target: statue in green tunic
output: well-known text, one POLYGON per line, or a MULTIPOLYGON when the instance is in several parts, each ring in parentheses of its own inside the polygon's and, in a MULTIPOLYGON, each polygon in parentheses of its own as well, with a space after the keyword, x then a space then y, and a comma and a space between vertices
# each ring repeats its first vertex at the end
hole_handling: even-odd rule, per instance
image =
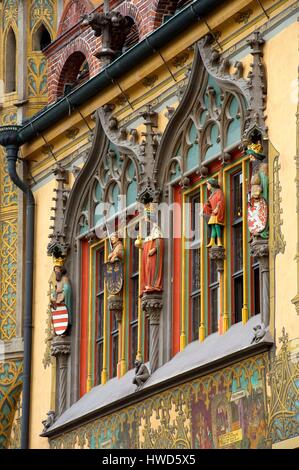
POLYGON ((54 262, 54 278, 52 282, 50 305, 54 310, 57 304, 65 304, 67 308, 69 317, 68 321, 71 325, 72 313, 72 293, 71 286, 67 272, 66 268, 58 259, 57 262, 54 262))

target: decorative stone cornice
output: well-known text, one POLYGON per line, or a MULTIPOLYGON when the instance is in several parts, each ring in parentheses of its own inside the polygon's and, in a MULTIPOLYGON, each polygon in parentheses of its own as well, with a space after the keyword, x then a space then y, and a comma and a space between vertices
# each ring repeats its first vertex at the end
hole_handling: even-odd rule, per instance
POLYGON ((117 321, 120 322, 122 321, 123 303, 123 299, 122 295, 113 295, 113 294, 108 296, 108 308, 110 312, 114 314, 117 321))
POLYGON ((215 260, 217 265, 217 270, 218 272, 222 272, 224 269, 225 250, 224 247, 218 246, 212 246, 210 250, 209 251, 209 256, 211 260, 215 260))
POLYGON ((254 238, 250 243, 250 254, 252 257, 259 258, 264 258, 264 257, 268 258, 269 254, 269 249, 268 240, 258 239, 259 238, 254 238))
POLYGON ((66 356, 70 354, 71 350, 70 340, 69 337, 65 337, 55 336, 53 339, 51 347, 51 355, 55 357, 60 356, 66 356))
POLYGON ((159 323, 160 319, 160 315, 163 307, 162 294, 161 292, 161 294, 154 292, 156 293, 144 293, 142 297, 142 308, 145 313, 149 318, 150 319, 150 323, 154 324, 155 323, 159 323))

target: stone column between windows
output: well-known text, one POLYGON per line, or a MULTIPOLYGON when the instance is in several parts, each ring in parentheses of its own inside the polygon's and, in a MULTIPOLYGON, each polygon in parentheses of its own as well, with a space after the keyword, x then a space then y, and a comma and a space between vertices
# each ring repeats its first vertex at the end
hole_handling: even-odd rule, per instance
POLYGON ((58 404, 57 405, 58 411, 58 415, 60 415, 66 410, 67 398, 67 379, 68 357, 71 351, 70 337, 59 336, 55 336, 52 343, 51 348, 51 355, 55 357, 57 362, 57 368, 59 384, 58 404))
POLYGON ((159 366, 159 336, 160 316, 163 308, 162 293, 155 292, 151 293, 144 293, 142 299, 142 308, 145 313, 146 317, 149 317, 149 355, 150 369, 152 374, 159 366))
POLYGON ((108 309, 111 314, 114 314, 118 325, 118 356, 117 373, 117 377, 120 378, 124 373, 124 368, 122 354, 122 328, 123 306, 123 295, 121 290, 121 293, 117 295, 112 295, 114 294, 109 295, 108 300, 108 309))
POLYGON ((269 324, 269 266, 269 251, 268 240, 260 239, 255 239, 251 242, 250 251, 251 256, 259 260, 260 274, 260 288, 261 310, 261 320, 266 328, 269 324))

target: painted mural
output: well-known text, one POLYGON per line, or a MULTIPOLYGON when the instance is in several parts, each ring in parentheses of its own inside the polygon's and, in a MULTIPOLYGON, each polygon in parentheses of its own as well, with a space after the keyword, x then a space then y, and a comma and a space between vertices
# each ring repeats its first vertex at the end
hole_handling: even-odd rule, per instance
POLYGON ((266 424, 267 420, 266 405, 266 381, 267 355, 263 354, 249 359, 210 375, 199 378, 192 382, 184 384, 157 395, 108 417, 96 420, 89 424, 54 439, 50 443, 52 448, 144 448, 148 449, 195 448, 266 448, 268 444, 266 438, 266 424))
POLYGON ((9 362, 0 362, 0 385, 1 383, 0 392, 0 449, 6 448, 9 443, 10 435, 18 402, 20 397, 22 386, 22 361, 11 361, 9 362))
POLYGON ((210 383, 205 381, 201 383, 196 397, 192 402, 191 408, 192 412, 192 448, 266 448, 265 434, 266 428, 266 414, 264 396, 264 380, 257 370, 247 371, 244 366, 240 366, 232 372, 225 374, 221 373, 221 377, 210 383), (250 422, 245 418, 250 416, 250 422))

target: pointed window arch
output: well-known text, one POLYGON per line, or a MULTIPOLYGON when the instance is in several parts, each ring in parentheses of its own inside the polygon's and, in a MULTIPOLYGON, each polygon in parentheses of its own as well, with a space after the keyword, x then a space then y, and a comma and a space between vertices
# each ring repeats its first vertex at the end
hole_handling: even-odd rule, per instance
POLYGON ((6 40, 5 57, 5 89, 6 93, 11 93, 16 91, 16 56, 17 50, 16 37, 14 31, 12 27, 10 27, 7 36, 6 40))
POLYGON ((232 325, 261 312, 258 281, 260 272, 259 263, 249 259, 247 246, 249 234, 247 214, 248 183, 250 179, 251 162, 241 145, 245 127, 248 98, 246 81, 206 66, 204 46, 199 44, 199 51, 194 62, 190 80, 178 108, 172 114, 157 152, 155 169, 161 189, 166 187, 165 198, 177 205, 173 210, 171 224, 176 230, 168 240, 168 257, 172 262, 170 289, 169 318, 172 318, 172 354, 175 354, 189 342, 204 338, 219 331, 221 335, 232 325), (209 212, 213 188, 206 183, 211 178, 216 179, 215 188, 221 190, 225 201, 225 222, 217 224, 209 212), (224 246, 225 256, 219 265, 215 253, 223 253, 224 246))
POLYGON ((51 42, 51 36, 48 30, 44 24, 45 23, 41 23, 37 29, 34 32, 32 36, 32 50, 35 51, 41 51, 48 46, 51 42))

